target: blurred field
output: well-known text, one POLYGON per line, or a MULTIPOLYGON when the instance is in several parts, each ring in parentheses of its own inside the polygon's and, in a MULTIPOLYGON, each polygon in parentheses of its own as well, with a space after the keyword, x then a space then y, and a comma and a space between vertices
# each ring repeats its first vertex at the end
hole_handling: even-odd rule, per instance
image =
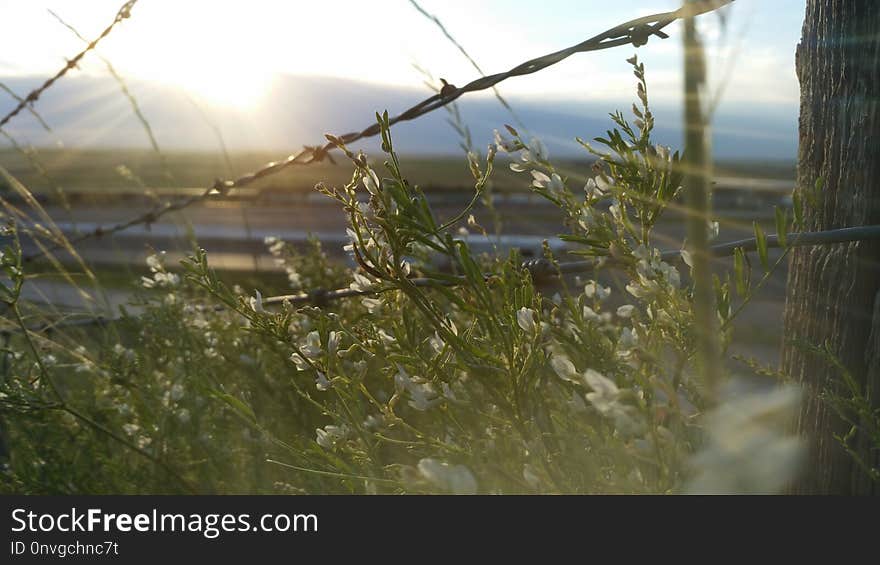
MULTIPOLYGON (((255 170, 269 162, 286 156, 281 153, 234 153, 229 156, 229 165, 219 153, 173 152, 165 154, 163 163, 156 153, 148 150, 119 150, 101 149, 87 150, 37 149, 29 158, 17 151, 0 149, 0 164, 35 193, 50 194, 60 187, 67 193, 142 193, 145 188, 160 189, 210 186, 216 178, 230 178, 255 170), (40 173, 39 166, 48 172, 40 173)), ((473 182, 464 156, 445 156, 403 155, 402 160, 410 181, 427 190, 458 190, 472 186, 473 182)), ((350 180, 351 167, 334 156, 339 164, 320 163, 306 167, 294 167, 253 184, 256 191, 284 191, 303 192, 311 190, 319 180, 335 186, 350 180)), ((781 179, 794 179, 794 162, 743 162, 717 163, 715 172, 718 176, 781 179)), ((505 164, 500 163, 492 177, 495 190, 502 192, 520 192, 527 188, 529 180, 525 175, 513 173, 505 164)), ((577 179, 590 174, 591 159, 560 159, 555 161, 561 170, 577 179)))

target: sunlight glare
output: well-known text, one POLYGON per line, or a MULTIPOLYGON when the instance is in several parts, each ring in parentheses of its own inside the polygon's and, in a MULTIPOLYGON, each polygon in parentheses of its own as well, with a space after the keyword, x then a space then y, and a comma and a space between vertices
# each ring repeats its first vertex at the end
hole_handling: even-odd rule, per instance
POLYGON ((266 93, 273 80, 274 75, 270 69, 260 68, 256 65, 222 65, 210 64, 194 68, 184 65, 166 67, 159 79, 172 85, 181 87, 195 100, 211 105, 229 108, 246 109, 254 108, 266 93))

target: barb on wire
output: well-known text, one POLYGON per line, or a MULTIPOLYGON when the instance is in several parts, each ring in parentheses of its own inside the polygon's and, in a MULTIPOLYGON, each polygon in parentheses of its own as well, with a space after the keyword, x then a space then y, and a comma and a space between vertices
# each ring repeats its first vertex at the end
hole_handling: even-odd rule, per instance
MULTIPOLYGON (((449 104, 465 94, 489 89, 508 78, 532 74, 558 63, 574 54, 601 50, 629 44, 640 46, 645 44, 652 35, 664 38, 668 37, 662 30, 676 20, 713 11, 731 3, 735 0, 707 0, 696 4, 689 4, 676 10, 637 18, 614 27, 571 47, 527 61, 505 72, 481 77, 460 88, 448 84, 438 93, 413 106, 389 120, 389 125, 412 120, 449 104)), ((273 162, 254 172, 246 174, 234 180, 217 180, 213 186, 197 196, 159 206, 142 215, 110 227, 99 227, 76 238, 73 243, 122 231, 135 225, 152 223, 169 211, 179 210, 215 195, 223 195, 234 189, 242 188, 261 178, 277 173, 291 166, 306 165, 328 159, 332 161, 330 153, 338 143, 349 144, 375 136, 380 132, 380 126, 375 123, 358 132, 352 132, 333 137, 334 141, 323 142, 315 146, 309 146, 281 161, 273 162)), ((23 262, 30 262, 62 246, 57 243, 37 253, 24 257, 23 262)))
POLYGON ((44 91, 51 87, 56 81, 62 77, 69 71, 77 66, 79 62, 85 55, 96 47, 98 43, 108 35, 119 22, 130 17, 130 13, 137 0, 128 0, 118 11, 112 23, 107 27, 103 31, 99 36, 88 44, 85 49, 67 61, 66 65, 59 70, 55 75, 48 79, 39 87, 31 92, 11 111, 0 120, 0 127, 2 127, 29 105, 37 101, 44 91))
MULTIPOLYGON (((443 34, 460 52, 481 76, 486 77, 485 73, 478 64, 468 52, 451 34, 437 16, 428 12, 415 0, 410 0, 411 5, 425 17, 436 25, 443 34)), ((509 112, 516 124, 524 131, 528 129, 510 104, 502 95, 497 86, 493 86, 492 89, 496 98, 503 107, 509 112)))
MULTIPOLYGON (((880 241, 880 224, 813 232, 795 232, 787 234, 785 246, 780 243, 778 235, 766 235, 766 248, 782 248, 825 245, 862 241, 880 241)), ((373 296, 398 289, 396 287, 380 285, 369 289, 342 288, 333 290, 315 289, 305 293, 267 297, 262 299, 263 306, 287 304, 295 306, 308 304, 323 307, 336 300, 365 296, 373 296)), ((588 260, 553 263, 546 259, 535 259, 523 262, 522 268, 529 271, 534 278, 541 279, 567 274, 583 274, 595 271, 600 266, 600 261, 588 260)), ((42 332, 65 328, 98 325, 106 325, 117 322, 121 318, 99 316, 50 322, 29 329, 36 332, 42 332)), ((748 253, 758 251, 757 238, 748 238, 716 245, 708 248, 712 257, 719 258, 733 256, 737 247, 748 253)), ((417 287, 453 287, 465 282, 464 277, 441 279, 420 277, 408 279, 410 284, 417 287)), ((681 258, 681 250, 669 250, 661 253, 662 261, 673 261, 681 258)), ((620 263, 607 259, 601 265, 605 267, 619 267, 620 263)))
POLYGON ((14 99, 21 104, 25 104, 28 111, 38 122, 45 131, 51 133, 52 129, 40 114, 20 96, 17 93, 4 83, 0 82, 0 90, 2 90, 14 99))

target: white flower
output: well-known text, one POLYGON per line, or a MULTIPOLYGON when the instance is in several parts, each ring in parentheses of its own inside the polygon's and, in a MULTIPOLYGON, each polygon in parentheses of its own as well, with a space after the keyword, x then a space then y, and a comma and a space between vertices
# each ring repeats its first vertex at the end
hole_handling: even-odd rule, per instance
POLYGON ((583 373, 583 378, 586 384, 594 391, 586 394, 586 397, 600 413, 604 415, 609 414, 614 407, 620 391, 615 383, 600 373, 592 369, 588 369, 583 373))
POLYGON ((430 383, 425 383, 417 384, 411 382, 408 388, 409 393, 411 398, 408 404, 413 408, 420 411, 426 411, 438 404, 440 401, 436 392, 430 383))
POLYGON ((555 173, 548 177, 545 173, 534 170, 531 173, 534 179, 532 185, 533 187, 545 190, 551 194, 556 195, 562 193, 565 189, 565 187, 560 176, 555 173))
POLYGON ((529 165, 541 165, 547 161, 548 157, 546 149, 539 139, 533 139, 526 150, 525 148, 520 152, 519 163, 515 162, 510 164, 510 169, 516 172, 524 172, 530 169, 529 165))
POLYGON ((507 138, 496 129, 494 132, 494 142, 497 147, 499 151, 501 151, 509 153, 517 150, 517 143, 513 140, 507 138))
POLYGON ((677 268, 665 262, 661 261, 658 269, 664 278, 673 289, 677 289, 680 288, 680 274, 677 268))
POLYGON ((623 436, 632 436, 641 433, 643 426, 634 416, 635 409, 624 404, 619 401, 620 391, 615 383, 600 373, 588 368, 583 375, 584 380, 593 391, 585 395, 587 399, 600 414, 614 421, 616 431, 623 436))
POLYGON ((441 400, 431 384, 423 382, 417 377, 411 377, 404 368, 398 366, 398 371, 394 377, 395 388, 399 392, 407 391, 410 396, 410 400, 408 404, 415 409, 421 411, 426 411, 438 404, 441 400))
POLYGON ((363 423, 364 428, 369 430, 378 429, 385 425, 385 417, 381 415, 368 415, 363 423))
POLYGON ((594 200, 599 199, 605 196, 605 192, 601 189, 599 187, 594 178, 589 178, 584 187, 584 191, 587 197, 594 200))
POLYGON ((339 332, 333 331, 329 333, 327 346, 328 354, 331 356, 335 355, 338 349, 340 338, 339 332))
POLYGON ((770 390, 764 389, 744 394, 721 403, 706 419, 708 437, 706 445, 691 461, 695 474, 687 486, 687 491, 694 493, 779 493, 800 469, 805 451, 805 445, 801 439, 786 433, 791 419, 797 415, 801 393, 797 386, 786 386, 770 390))
POLYGON ((659 159, 665 161, 670 161, 670 147, 658 144, 655 147, 659 159))
POLYGON ((595 177, 595 182, 598 189, 603 193, 609 192, 611 188, 614 184, 614 180, 612 178, 609 182, 603 175, 599 175, 595 177))
POLYGON ((625 305, 619 306, 616 312, 619 317, 624 318, 631 318, 635 311, 635 306, 629 304, 625 305))
POLYGON ((636 298, 643 298, 651 294, 651 289, 647 288, 634 280, 626 285, 626 289, 630 294, 636 298))
POLYGON ((273 236, 268 236, 264 238, 264 243, 267 247, 270 253, 275 257, 280 257, 281 254, 284 248, 284 242, 277 237, 273 236))
POLYGON ((290 284, 293 289, 298 289, 302 287, 302 280, 301 276, 293 267, 287 266, 285 269, 290 284))
POLYGON ((581 228, 588 232, 597 227, 598 223, 594 211, 588 207, 582 207, 578 219, 578 223, 581 228))
POLYGON ((159 283, 165 286, 176 286, 180 281, 180 277, 174 273, 156 273, 153 278, 159 283))
POLYGON ((621 334, 618 343, 619 348, 625 350, 630 350, 636 347, 638 343, 638 337, 635 333, 631 328, 624 327, 621 331, 621 334))
POLYGON ((297 366, 298 370, 303 371, 309 368, 309 365, 304 358, 297 353, 293 353, 290 357, 291 361, 297 366))
POLYGON ((127 423, 122 426, 124 431, 127 435, 132 436, 136 434, 140 430, 140 426, 136 424, 132 423, 127 423))
POLYGON ((176 383, 171 387, 170 392, 170 396, 172 400, 177 401, 182 400, 184 393, 184 389, 182 385, 176 383))
POLYGON ((372 195, 378 196, 381 184, 375 172, 371 169, 367 169, 367 174, 363 178, 363 183, 368 192, 372 195))
POLYGON ((363 298, 361 302, 364 307, 372 314, 376 314, 380 313, 384 303, 381 299, 373 298, 363 298))
POLYGON ((160 272, 163 268, 163 261, 165 253, 164 251, 158 253, 154 253, 146 257, 146 263, 152 272, 160 272))
POLYGON ((372 286, 372 281, 365 276, 359 273, 354 273, 354 281, 348 286, 353 290, 360 292, 370 290, 372 286))
POLYGON ((600 321, 600 317, 591 307, 584 305, 582 311, 582 315, 585 321, 592 321, 596 322, 600 321))
POLYGON ((386 346, 390 346, 396 342, 396 338, 386 333, 383 329, 379 329, 377 333, 379 337, 386 346))
POLYGON ((692 268, 694 267, 692 254, 685 248, 680 250, 680 255, 685 264, 692 268))
POLYGON ((250 303, 251 309, 257 312, 265 312, 263 305, 262 296, 259 290, 255 290, 255 296, 250 298, 250 303))
POLYGON ((325 374, 321 371, 317 371, 316 382, 316 388, 320 391, 327 391, 331 386, 331 382, 327 379, 325 374))
POLYGON ((551 359, 551 366, 559 377, 564 380, 572 382, 576 382, 579 376, 573 363, 564 355, 556 354, 551 359))
POLYGON ((315 331, 311 331, 306 337, 305 344, 300 347, 302 354, 307 358, 311 360, 317 359, 321 356, 322 352, 319 332, 315 331))
POLYGON ((528 148, 531 155, 535 157, 539 161, 548 161, 549 155, 546 148, 541 140, 537 138, 533 138, 529 144, 528 148))
POLYGON ((535 311, 529 308, 523 307, 516 313, 517 323, 522 330, 527 333, 534 333, 536 330, 535 311))
POLYGON ((611 204, 609 207, 609 212, 614 219, 622 223, 624 219, 622 209, 619 200, 613 199, 611 204))
POLYGON ((601 302, 608 298, 611 293, 610 287, 603 287, 595 281, 588 281, 584 287, 584 293, 587 298, 595 298, 601 302))
POLYGON ((320 428, 316 429, 316 440, 319 445, 326 449, 333 449, 337 443, 347 437, 349 433, 349 428, 344 424, 340 426, 329 425, 322 429, 320 428))
POLYGON ((454 494, 475 494, 477 490, 477 483, 475 478, 468 468, 462 465, 454 465, 431 458, 425 458, 420 460, 417 467, 422 476, 435 486, 454 494))

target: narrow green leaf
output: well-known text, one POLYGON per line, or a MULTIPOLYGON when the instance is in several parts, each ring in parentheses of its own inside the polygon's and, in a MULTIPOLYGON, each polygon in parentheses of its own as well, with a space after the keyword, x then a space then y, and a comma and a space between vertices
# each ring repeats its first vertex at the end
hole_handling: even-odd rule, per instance
POLYGON ((766 237, 763 230, 757 222, 753 222, 754 230, 756 239, 757 249, 762 266, 765 271, 769 270, 769 261, 766 237))
POLYGON ((746 275, 745 260, 743 249, 739 247, 735 249, 734 256, 734 265, 735 283, 736 291, 739 296, 745 296, 748 289, 748 283, 746 275))
POLYGON ((787 234, 788 224, 787 211, 778 207, 774 208, 775 215, 777 236, 779 244, 782 248, 785 248, 787 244, 787 234))

